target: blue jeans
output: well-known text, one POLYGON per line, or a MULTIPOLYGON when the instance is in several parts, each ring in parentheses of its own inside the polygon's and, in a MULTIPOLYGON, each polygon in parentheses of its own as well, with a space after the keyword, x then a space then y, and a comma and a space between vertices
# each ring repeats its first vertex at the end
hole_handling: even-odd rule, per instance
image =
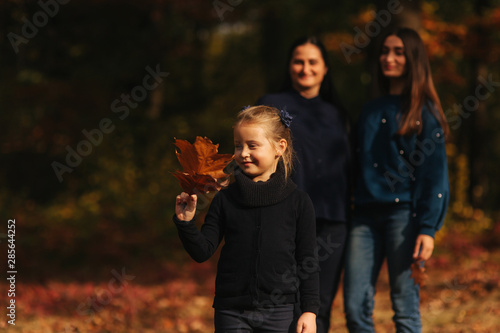
POLYGON ((407 332, 421 332, 421 324, 419 308, 419 288, 410 277, 411 273, 412 256, 418 231, 418 226, 412 223, 410 205, 404 204, 391 204, 365 207, 357 207, 353 217, 347 243, 344 282, 344 304, 349 332, 375 332, 372 318, 374 303, 375 286, 383 260, 387 258, 392 306, 395 314, 393 318, 398 333, 407 332))

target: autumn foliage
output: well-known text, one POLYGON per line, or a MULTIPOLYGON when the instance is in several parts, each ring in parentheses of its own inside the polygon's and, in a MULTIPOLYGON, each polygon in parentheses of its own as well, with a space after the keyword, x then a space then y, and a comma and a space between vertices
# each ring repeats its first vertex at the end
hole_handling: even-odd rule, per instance
MULTIPOLYGON (((103 272, 102 277, 93 281, 65 282, 54 279, 45 283, 19 281, 16 287, 16 307, 17 313, 16 328, 21 332, 93 333, 108 332, 202 333, 213 332, 213 303, 216 259, 200 264, 187 260, 182 263, 142 261, 136 264, 126 262, 126 274, 130 277, 121 284, 109 270, 103 272)), ((435 254, 426 264, 428 277, 425 286, 421 286, 421 310, 423 325, 422 333, 500 333, 498 298, 500 300, 500 251, 497 240, 500 235, 500 223, 494 231, 484 235, 473 237, 469 234, 450 232, 439 242, 435 254)), ((374 325, 377 332, 394 332, 387 268, 384 263, 376 290, 374 316, 377 320, 374 325)), ((343 295, 341 286, 332 309, 332 326, 330 332, 347 333, 342 304, 343 295)), ((0 282, 0 291, 6 295, 9 287, 6 282, 0 282)), ((0 324, 0 331, 11 329, 4 319, 0 324)), ((122 273, 120 265, 113 268, 122 273)), ((0 304, 6 307, 7 298, 0 304)))
MULTIPOLYGON (((1 113, 0 213, 5 221, 14 217, 18 222, 15 257, 21 268, 16 286, 16 328, 7 324, 8 280, 0 281, 1 331, 38 332, 107 332, 204 333, 213 331, 214 263, 193 264, 183 249, 171 219, 179 184, 189 192, 215 191, 224 185, 223 165, 232 158, 221 154, 208 138, 197 138, 193 144, 175 139, 177 155, 173 154, 172 137, 193 138, 199 132, 224 146, 232 143, 230 128, 238 106, 251 104, 264 94, 281 87, 289 42, 305 32, 319 32, 328 49, 331 72, 348 117, 353 123, 369 97, 369 86, 373 79, 367 63, 379 34, 366 29, 379 13, 398 1, 237 1, 165 0, 119 1, 113 0, 67 1, 52 18, 47 11, 49 1, 0 1, 0 28, 6 35, 2 43, 0 103, 1 113), (109 285, 112 270, 124 267, 138 277, 125 286, 109 285), (154 89, 155 81, 143 70, 147 66, 171 73, 154 89), (60 183, 50 164, 56 161, 67 164, 71 169, 60 183), (357 47, 349 65, 340 48, 341 42, 357 47), (97 134, 101 120, 112 120, 112 132, 97 134), (373 44, 358 47, 358 30, 370 38, 373 44), (228 4, 222 18, 214 8, 214 3, 228 4), (18 34, 16 54, 9 33, 18 34), (66 162, 72 148, 76 158, 66 162)), ((418 24, 431 61, 433 76, 445 113, 453 126, 447 147, 451 190, 449 211, 442 231, 436 234, 436 252, 425 265, 426 285, 421 287, 421 308, 424 333, 500 333, 500 218, 498 202, 500 195, 500 93, 500 3, 496 1, 423 1, 401 1, 402 15, 392 15, 391 24, 401 22, 418 24), (421 7, 419 12, 411 10, 417 2, 421 7)), ((376 332, 394 332, 388 277, 384 266, 377 287, 375 311, 376 332)), ((346 333, 341 287, 331 315, 333 332, 346 333)), ((7 254, 6 228, 0 231, 0 253, 7 254)))
POLYGON ((413 262, 411 265, 411 269, 412 273, 410 277, 414 279, 414 284, 417 285, 417 284, 421 287, 425 286, 427 276, 425 273, 425 268, 421 262, 413 262))
POLYGON ((180 151, 176 151, 177 157, 184 171, 177 171, 172 174, 179 180, 180 185, 184 191, 190 194, 203 193, 221 189, 227 183, 228 175, 223 171, 227 164, 232 160, 233 156, 229 154, 218 154, 218 145, 213 144, 211 140, 207 138, 197 136, 194 145, 185 140, 176 139, 174 144, 180 151))

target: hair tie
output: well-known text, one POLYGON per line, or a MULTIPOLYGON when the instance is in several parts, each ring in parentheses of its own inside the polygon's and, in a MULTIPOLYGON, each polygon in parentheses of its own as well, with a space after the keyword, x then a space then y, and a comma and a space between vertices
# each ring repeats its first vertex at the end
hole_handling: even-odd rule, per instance
POLYGON ((291 124, 293 118, 286 110, 286 108, 285 108, 281 110, 279 115, 282 122, 285 126, 287 128, 289 128, 291 124))

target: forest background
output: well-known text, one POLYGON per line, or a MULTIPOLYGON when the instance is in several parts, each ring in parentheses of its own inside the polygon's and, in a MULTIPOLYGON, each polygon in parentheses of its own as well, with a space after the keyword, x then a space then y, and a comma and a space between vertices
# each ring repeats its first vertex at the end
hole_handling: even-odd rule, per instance
MULTIPOLYGON (((452 195, 444 229, 437 236, 436 257, 429 262, 429 296, 433 290, 436 298, 423 297, 424 313, 434 314, 436 321, 427 321, 427 332, 498 332, 500 324, 494 320, 500 306, 499 280, 500 184, 500 0, 425 1, 421 0, 360 1, 280 0, 260 1, 238 0, 154 0, 132 1, 104 0, 9 0, 0 2, 0 260, 1 277, 8 273, 9 220, 15 220, 16 326, 10 325, 3 314, 10 299, 5 278, 0 285, 2 312, 0 327, 27 332, 129 332, 210 332, 214 261, 195 266, 182 249, 171 218, 180 187, 171 172, 180 169, 173 143, 175 137, 193 142, 196 136, 206 136, 219 145, 220 153, 232 153, 232 124, 236 112, 266 93, 279 90, 285 77, 287 48, 295 38, 305 35, 319 35, 328 47, 334 83, 353 124, 365 102, 372 98, 373 56, 377 39, 385 28, 399 24, 417 28, 426 44, 437 89, 452 131, 447 147, 452 195), (479 305, 489 316, 474 317, 479 305)), ((341 300, 337 300, 334 327, 343 328, 341 300)), ((379 324, 391 327, 388 306, 379 324)))

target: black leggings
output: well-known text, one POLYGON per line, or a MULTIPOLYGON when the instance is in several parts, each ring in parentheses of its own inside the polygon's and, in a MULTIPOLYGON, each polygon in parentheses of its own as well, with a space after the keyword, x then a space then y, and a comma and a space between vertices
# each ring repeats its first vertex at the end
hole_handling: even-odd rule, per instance
POLYGON ((320 309, 317 318, 317 333, 327 333, 330 325, 330 315, 333 301, 337 292, 341 276, 344 260, 344 254, 347 232, 347 224, 343 222, 335 222, 321 219, 317 219, 317 231, 318 253, 319 265, 321 270, 319 275, 320 279, 320 309))
POLYGON ((258 333, 272 332, 279 333, 287 333, 293 321, 293 304, 286 305, 275 305, 268 307, 249 310, 223 309, 215 309, 214 321, 215 323, 215 333, 247 333, 251 332, 258 333))

